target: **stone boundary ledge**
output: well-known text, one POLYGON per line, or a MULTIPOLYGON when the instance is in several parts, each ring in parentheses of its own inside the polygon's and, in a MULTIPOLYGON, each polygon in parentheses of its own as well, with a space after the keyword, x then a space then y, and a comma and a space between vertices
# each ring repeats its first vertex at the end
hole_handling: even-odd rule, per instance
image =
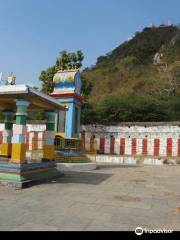
POLYGON ((157 126, 180 126, 180 121, 166 121, 162 122, 125 122, 111 123, 100 125, 102 124, 82 124, 81 127, 83 131, 84 127, 89 127, 93 128, 92 127, 96 128, 103 127, 122 127, 127 126, 125 127, 131 126, 129 127, 138 126, 148 127, 157 126))
MULTIPOLYGON (((104 155, 97 155, 95 160, 97 164, 100 163, 106 164, 107 163, 118 164, 143 165, 179 165, 180 167, 180 160, 177 158, 158 157, 158 158, 153 157, 149 156, 145 157, 137 156, 122 156, 104 155)), ((90 160, 94 161, 95 157, 91 155, 87 155, 87 156, 90 160)))
POLYGON ((57 170, 59 170, 61 172, 67 172, 72 171, 74 172, 89 171, 95 170, 97 168, 97 164, 95 163, 57 163, 57 170))

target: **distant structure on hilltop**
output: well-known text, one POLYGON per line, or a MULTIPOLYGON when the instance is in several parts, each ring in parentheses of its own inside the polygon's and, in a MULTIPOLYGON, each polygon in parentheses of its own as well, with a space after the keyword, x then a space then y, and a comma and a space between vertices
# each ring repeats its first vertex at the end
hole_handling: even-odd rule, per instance
MULTIPOLYGON (((164 27, 173 26, 172 22, 169 20, 168 19, 167 23, 159 25, 161 26, 159 27, 164 27)), ((149 26, 151 28, 153 28, 158 27, 153 23, 155 22, 151 22, 149 26)))
POLYGON ((152 21, 149 26, 151 28, 152 28, 156 27, 154 23, 152 21))

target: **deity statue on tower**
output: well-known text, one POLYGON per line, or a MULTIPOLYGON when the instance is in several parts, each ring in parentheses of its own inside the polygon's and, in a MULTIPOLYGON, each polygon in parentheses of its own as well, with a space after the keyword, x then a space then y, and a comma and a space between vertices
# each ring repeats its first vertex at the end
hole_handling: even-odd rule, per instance
POLYGON ((13 73, 12 71, 8 76, 7 81, 7 85, 15 85, 15 82, 16 78, 13 73))

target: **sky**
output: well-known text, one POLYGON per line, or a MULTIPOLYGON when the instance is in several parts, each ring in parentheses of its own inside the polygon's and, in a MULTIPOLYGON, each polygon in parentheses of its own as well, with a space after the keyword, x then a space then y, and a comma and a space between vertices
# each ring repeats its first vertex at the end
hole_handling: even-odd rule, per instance
POLYGON ((122 43, 130 38, 137 31, 141 31, 144 27, 149 26, 152 22, 157 25, 165 23, 169 20, 174 24, 180 23, 180 17, 179 13, 180 5, 180 0, 0 0, 0 72, 3 72, 3 79, 7 78, 8 73, 12 71, 16 77, 16 84, 28 84, 40 86, 41 82, 38 79, 41 72, 54 64, 60 51, 64 50, 71 51, 76 51, 80 49, 84 52, 85 57, 82 69, 96 64, 97 57, 102 56, 111 51, 122 43))

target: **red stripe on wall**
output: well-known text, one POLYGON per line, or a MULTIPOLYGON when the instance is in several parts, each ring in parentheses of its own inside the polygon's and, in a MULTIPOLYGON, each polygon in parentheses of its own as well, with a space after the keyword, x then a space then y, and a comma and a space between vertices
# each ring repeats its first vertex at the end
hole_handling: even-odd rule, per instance
POLYGON ((45 134, 46 132, 44 130, 42 137, 42 141, 43 141, 42 146, 44 149, 44 145, 46 144, 45 134))
POLYGON ((180 139, 178 139, 178 153, 177 154, 179 158, 180 156, 180 139))
POLYGON ((158 139, 154 139, 154 156, 159 156, 160 144, 160 140, 158 139))
POLYGON ((110 154, 113 155, 114 153, 115 142, 115 138, 113 137, 111 137, 110 142, 110 154))
POLYGON ((168 157, 172 157, 172 144, 173 146, 172 138, 168 138, 167 141, 167 155, 168 157))
POLYGON ((147 155, 147 139, 143 139, 142 142, 142 155, 147 155))
POLYGON ((104 138, 100 138, 100 145, 99 150, 100 148, 100 153, 104 153, 105 143, 105 139, 104 138))
POLYGON ((34 133, 34 150, 37 150, 38 148, 38 132, 36 130, 34 133))
POLYGON ((120 141, 120 155, 125 155, 125 138, 121 138, 120 141))
POLYGON ((137 142, 136 138, 133 138, 132 141, 131 145, 131 149, 132 155, 136 155, 136 152, 137 142))
POLYGON ((2 144, 3 140, 3 132, 1 130, 0 135, 0 144, 2 144))

